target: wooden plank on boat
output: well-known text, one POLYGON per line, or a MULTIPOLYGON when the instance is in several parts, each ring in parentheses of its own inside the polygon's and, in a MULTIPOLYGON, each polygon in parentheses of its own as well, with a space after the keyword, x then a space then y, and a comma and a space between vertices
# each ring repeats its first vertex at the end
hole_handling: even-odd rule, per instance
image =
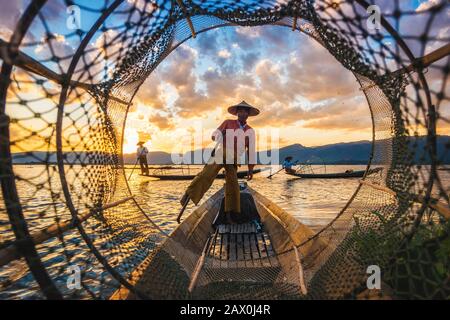
POLYGON ((234 232, 232 240, 233 242, 233 249, 235 252, 234 260, 235 262, 236 267, 238 267, 239 256, 238 255, 239 248, 238 237, 239 234, 234 232))
POLYGON ((261 241, 265 255, 267 258, 267 260, 268 266, 272 266, 270 258, 268 246, 269 248, 270 244, 268 245, 269 244, 265 241, 267 240, 263 232, 260 233, 261 241))
POLYGON ((236 255, 236 243, 235 239, 236 237, 236 233, 234 233, 230 232, 229 234, 228 232, 228 240, 229 238, 228 247, 229 256, 228 260, 233 263, 230 264, 234 266, 235 266, 235 262, 237 258, 236 255))
POLYGON ((263 260, 263 265, 266 267, 271 267, 270 259, 268 254, 268 250, 265 242, 265 238, 263 233, 258 233, 258 242, 262 256, 263 260))
POLYGON ((251 226, 244 224, 239 225, 225 226, 218 226, 216 234, 213 237, 212 243, 209 252, 209 256, 217 262, 210 266, 214 268, 233 268, 258 267, 269 267, 278 265, 274 250, 271 245, 268 235, 249 232, 247 234, 245 231, 251 231, 251 226), (220 263, 221 260, 225 263, 220 263))
POLYGON ((229 233, 225 233, 223 234, 222 235, 223 239, 224 255, 224 261, 226 261, 226 262, 225 266, 228 267, 228 262, 230 254, 229 249, 229 233))
MULTIPOLYGON (((236 253, 237 267, 245 267, 243 250, 242 235, 242 233, 237 233, 236 236, 236 253)), ((243 227, 239 228, 242 229, 242 228, 243 227)))
POLYGON ((252 248, 256 249, 255 250, 255 256, 256 256, 258 260, 260 265, 263 266, 262 257, 262 255, 259 246, 257 235, 256 233, 253 233, 251 238, 252 242, 252 248))
POLYGON ((250 257, 252 264, 250 264, 254 267, 256 266, 254 257, 252 248, 251 239, 251 235, 250 233, 246 233, 244 238, 247 240, 247 244, 246 248, 248 249, 248 254, 250 257))
POLYGON ((246 266, 255 267, 255 263, 254 258, 252 252, 252 250, 250 238, 250 233, 245 233, 242 235, 244 244, 243 243, 244 251, 244 255, 246 262, 246 266))

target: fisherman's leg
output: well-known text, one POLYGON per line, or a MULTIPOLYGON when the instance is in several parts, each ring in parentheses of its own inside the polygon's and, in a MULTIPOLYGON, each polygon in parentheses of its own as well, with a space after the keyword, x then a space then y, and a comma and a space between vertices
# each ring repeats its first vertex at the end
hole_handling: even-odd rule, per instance
MULTIPOLYGON (((207 164, 203 169, 192 181, 188 187, 185 193, 197 206, 198 203, 206 192, 209 189, 220 170, 224 166, 221 164, 217 164, 213 163, 211 164, 207 164)), ((183 196, 182 203, 185 196, 183 196)))
POLYGON ((229 212, 240 213, 240 193, 237 175, 237 166, 233 164, 225 165, 226 176, 225 195, 225 212, 229 212))
POLYGON ((149 169, 147 159, 145 156, 143 159, 143 162, 145 170, 145 174, 148 175, 149 173, 149 169))
POLYGON ((142 158, 138 158, 140 159, 138 160, 140 165, 141 173, 143 176, 145 173, 144 167, 143 163, 142 158))

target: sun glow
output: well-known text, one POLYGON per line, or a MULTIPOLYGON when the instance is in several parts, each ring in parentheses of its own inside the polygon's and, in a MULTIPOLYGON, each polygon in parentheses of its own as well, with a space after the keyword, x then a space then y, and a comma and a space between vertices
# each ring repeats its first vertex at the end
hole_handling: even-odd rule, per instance
POLYGON ((126 127, 125 130, 124 134, 123 153, 127 154, 136 152, 137 146, 138 141, 139 143, 139 135, 137 129, 132 127, 126 127))

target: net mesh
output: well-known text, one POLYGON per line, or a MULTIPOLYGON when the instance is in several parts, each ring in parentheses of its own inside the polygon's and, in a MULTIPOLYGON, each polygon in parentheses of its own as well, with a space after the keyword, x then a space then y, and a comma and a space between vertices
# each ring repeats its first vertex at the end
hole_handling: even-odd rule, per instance
MULTIPOLYGON (((429 1, 412 11, 403 1, 334 1, 330 0, 274 1, 186 1, 51 1, 25 1, 19 20, 0 29, 0 177, 2 188, 0 207, 0 298, 14 298, 21 295, 42 298, 109 298, 119 287, 141 298, 292 298, 373 298, 373 291, 367 289, 367 265, 378 265, 383 272, 382 290, 375 291, 377 296, 395 298, 448 299, 450 292, 449 185, 444 182, 449 172, 440 166, 449 163, 450 152, 449 127, 449 38, 438 21, 445 21, 450 9, 447 1, 429 1), (303 233, 303 239, 288 239, 285 249, 273 239, 275 265, 248 266, 245 258, 236 258, 237 266, 218 267, 221 261, 206 254, 198 272, 207 236, 200 229, 189 246, 176 236, 168 238, 131 190, 125 175, 122 150, 125 120, 137 90, 158 64, 183 42, 194 35, 215 28, 227 26, 258 26, 268 24, 281 25, 301 31, 315 39, 358 80, 369 104, 373 125, 372 153, 368 166, 383 167, 381 174, 367 174, 353 196, 332 222, 315 234, 303 233), (367 7, 378 4, 382 11, 380 28, 369 28, 367 7), (82 287, 74 289, 67 285, 67 269, 72 266, 81 269, 82 287), (71 29, 66 13, 75 11, 90 21, 71 29), (305 290, 300 287, 299 274, 303 274, 305 290), (187 289, 197 277, 194 291, 187 289), (146 280, 149 274, 154 276, 150 284, 146 280), (22 285, 27 278, 32 287, 22 285), (40 164, 30 168, 25 163, 40 164), (35 199, 49 199, 44 204, 35 199)), ((199 212, 215 207, 211 198, 199 212)), ((187 219, 200 218, 198 211, 187 219)))

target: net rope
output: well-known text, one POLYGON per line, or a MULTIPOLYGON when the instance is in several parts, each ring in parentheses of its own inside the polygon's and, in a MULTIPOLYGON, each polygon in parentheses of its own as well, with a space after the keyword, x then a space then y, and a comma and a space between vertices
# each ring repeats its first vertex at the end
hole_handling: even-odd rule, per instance
MULTIPOLYGON (((0 172, 2 191, 0 202, 0 298, 15 298, 17 293, 32 292, 35 298, 79 298, 108 299, 121 287, 137 298, 196 298, 307 299, 374 298, 366 286, 367 265, 377 265, 384 271, 380 297, 422 299, 448 299, 450 295, 449 186, 444 179, 449 172, 441 166, 450 162, 450 138, 442 134, 450 127, 449 33, 437 32, 439 19, 446 21, 450 8, 447 1, 430 1, 428 7, 412 10, 404 6, 402 1, 264 0, 259 1, 173 0, 57 1, 29 0, 18 21, 0 33, 0 172), (125 123, 135 95, 145 80, 170 53, 188 39, 215 27, 278 25, 300 31, 316 40, 341 64, 355 76, 367 100, 373 125, 372 151, 367 168, 382 167, 382 174, 367 174, 347 204, 326 227, 300 241, 290 238, 288 248, 276 254, 277 265, 223 268, 214 256, 206 255, 194 290, 188 290, 204 248, 204 243, 188 245, 165 233, 146 208, 142 196, 133 193, 127 181, 122 154, 125 123), (88 15, 93 24, 73 30, 56 28, 67 20, 66 12, 75 6, 81 15, 88 15), (372 3, 382 8, 381 28, 373 30, 368 28, 366 10, 372 3), (83 280, 81 289, 67 288, 67 268, 78 265, 83 280), (306 291, 299 287, 297 255, 300 259, 306 291), (41 164, 32 170, 23 170, 22 162, 41 164), (36 203, 39 197, 50 201, 36 203), (27 278, 33 285, 22 285, 27 278), (148 271, 149 260, 155 262, 148 271)), ((217 205, 208 199, 202 210, 217 205)))

